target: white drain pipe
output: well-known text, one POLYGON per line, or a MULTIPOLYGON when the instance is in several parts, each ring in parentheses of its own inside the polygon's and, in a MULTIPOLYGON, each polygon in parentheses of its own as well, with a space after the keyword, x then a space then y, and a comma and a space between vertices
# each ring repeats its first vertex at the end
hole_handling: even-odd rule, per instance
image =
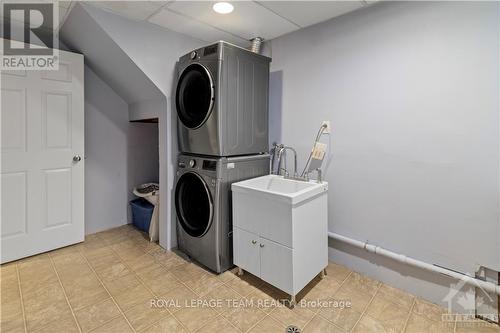
POLYGON ((432 272, 438 273, 459 280, 463 281, 468 284, 479 287, 488 292, 500 295, 500 286, 496 285, 493 283, 484 281, 468 275, 457 272, 408 257, 405 255, 396 253, 382 248, 378 246, 343 236, 332 232, 328 232, 328 236, 331 238, 353 246, 359 248, 364 249, 368 252, 383 256, 404 264, 412 266, 432 272))

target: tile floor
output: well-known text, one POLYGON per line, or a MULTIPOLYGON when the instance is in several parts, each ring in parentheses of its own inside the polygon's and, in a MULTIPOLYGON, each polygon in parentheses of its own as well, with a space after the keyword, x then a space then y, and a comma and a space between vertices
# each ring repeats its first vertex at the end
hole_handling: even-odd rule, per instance
POLYGON ((89 236, 83 243, 1 266, 1 332, 65 332, 108 332, 112 333, 141 332, 285 332, 286 326, 293 325, 307 332, 500 332, 498 327, 479 321, 467 324, 441 322, 444 309, 377 281, 370 279, 337 264, 329 263, 325 279, 316 278, 297 298, 299 303, 293 310, 276 301, 287 297, 278 290, 247 273, 238 278, 233 270, 217 276, 203 269, 173 252, 166 252, 156 244, 149 243, 142 234, 128 225, 89 236), (343 301, 351 301, 352 307, 343 307, 343 301), (330 307, 317 306, 317 299, 330 307))

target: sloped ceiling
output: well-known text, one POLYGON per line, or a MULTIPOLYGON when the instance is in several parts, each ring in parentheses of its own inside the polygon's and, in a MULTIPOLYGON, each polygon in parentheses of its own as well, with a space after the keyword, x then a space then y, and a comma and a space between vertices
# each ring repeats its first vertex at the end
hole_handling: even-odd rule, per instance
POLYGON ((130 58, 100 26, 84 8, 81 4, 76 4, 70 13, 67 19, 60 30, 60 38, 68 47, 85 55, 85 62, 125 100, 128 104, 140 101, 154 99, 159 99, 164 96, 156 86, 140 69, 130 58))

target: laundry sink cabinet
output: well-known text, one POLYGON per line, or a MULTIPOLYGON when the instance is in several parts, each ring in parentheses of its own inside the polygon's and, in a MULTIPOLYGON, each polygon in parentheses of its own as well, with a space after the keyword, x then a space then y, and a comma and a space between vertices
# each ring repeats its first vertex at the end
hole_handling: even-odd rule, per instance
POLYGON ((269 175, 232 184, 233 208, 233 242, 234 264, 241 270, 247 271, 292 296, 292 305, 295 301, 295 295, 301 291, 318 273, 322 273, 328 263, 327 198, 328 186, 326 182, 320 183, 291 180, 275 175, 269 175))

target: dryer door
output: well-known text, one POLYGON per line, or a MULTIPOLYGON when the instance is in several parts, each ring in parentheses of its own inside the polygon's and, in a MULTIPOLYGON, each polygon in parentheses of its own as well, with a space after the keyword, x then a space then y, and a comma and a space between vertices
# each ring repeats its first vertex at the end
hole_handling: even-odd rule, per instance
POLYGON ((178 179, 175 192, 175 201, 177 217, 180 224, 186 233, 193 237, 201 237, 207 232, 210 227, 213 217, 213 201, 207 184, 199 175, 193 172, 187 172, 178 179))
POLYGON ((207 68, 202 65, 197 63, 193 63, 186 67, 182 73, 177 84, 176 95, 176 105, 178 116, 183 125, 191 129, 195 129, 203 125, 212 111, 215 95, 213 80, 207 68))

